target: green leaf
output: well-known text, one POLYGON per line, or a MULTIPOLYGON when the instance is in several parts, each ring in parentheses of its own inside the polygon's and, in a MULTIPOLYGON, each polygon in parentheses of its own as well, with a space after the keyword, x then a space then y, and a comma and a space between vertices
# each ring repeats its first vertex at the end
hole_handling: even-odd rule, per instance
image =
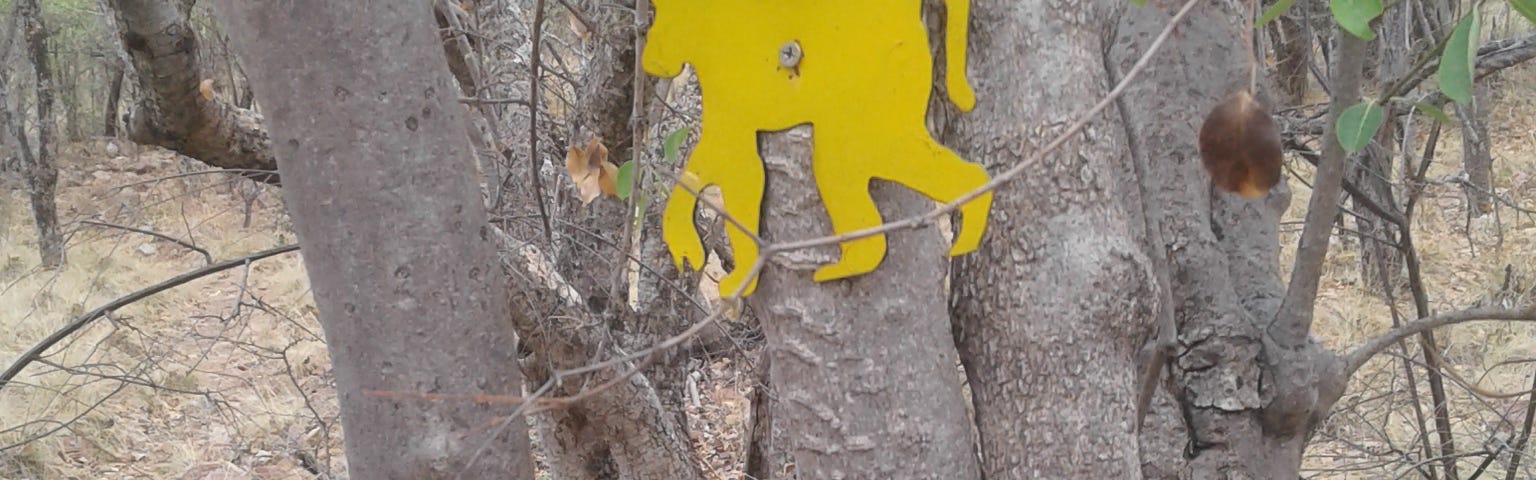
POLYGON ((618 168, 616 182, 617 196, 621 199, 628 199, 632 192, 634 180, 634 161, 626 161, 618 168))
POLYGON ((1364 40, 1372 40, 1375 36, 1369 25, 1371 21, 1382 13, 1383 9, 1381 0, 1330 0, 1330 9, 1337 23, 1347 31, 1364 40))
POLYGON ((1509 0, 1512 7, 1529 21, 1533 24, 1536 24, 1536 0, 1509 0))
POLYGON ((1139 7, 1141 6, 1145 6, 1147 2, 1147 0, 1130 0, 1130 2, 1134 5, 1139 7))
POLYGON ((1343 111, 1337 121, 1336 128, 1337 137, 1345 150, 1352 153, 1365 147, 1371 140, 1383 122, 1383 110, 1372 101, 1363 101, 1343 111))
POLYGON ((1448 97, 1460 104, 1467 104, 1471 99, 1477 46, 1473 41, 1477 36, 1479 15, 1476 9, 1472 9, 1471 13, 1458 23, 1441 55, 1437 73, 1437 83, 1441 91, 1448 97))
POLYGON ((679 128, 668 134, 663 143, 664 151, 664 158, 666 162, 671 163, 675 161, 679 153, 679 149, 689 130, 687 126, 679 128))
POLYGON ((1294 4, 1295 0, 1279 0, 1265 10, 1259 19, 1255 23, 1255 27, 1261 27, 1277 18, 1288 10, 1294 4))
POLYGON ((1433 105, 1425 103, 1415 103, 1415 109, 1422 114, 1431 118, 1443 124, 1448 125, 1452 124, 1451 120, 1443 110, 1433 105))

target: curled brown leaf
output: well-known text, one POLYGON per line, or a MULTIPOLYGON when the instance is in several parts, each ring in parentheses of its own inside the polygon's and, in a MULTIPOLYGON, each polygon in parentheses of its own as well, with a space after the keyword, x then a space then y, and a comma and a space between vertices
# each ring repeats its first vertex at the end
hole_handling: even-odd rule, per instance
POLYGON ((1279 130, 1266 108, 1245 91, 1240 91, 1228 96, 1208 114, 1199 133, 1199 144, 1202 161, 1214 184, 1221 189, 1248 197, 1262 197, 1280 181, 1283 157, 1279 130))

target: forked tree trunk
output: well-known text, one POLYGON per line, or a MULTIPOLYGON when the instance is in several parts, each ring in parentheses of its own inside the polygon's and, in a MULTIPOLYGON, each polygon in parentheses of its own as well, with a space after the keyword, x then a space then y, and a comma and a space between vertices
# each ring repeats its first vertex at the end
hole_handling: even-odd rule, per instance
POLYGON ((350 473, 353 478, 533 478, 526 423, 514 406, 462 401, 432 401, 409 397, 414 393, 519 395, 523 387, 503 276, 496 264, 492 234, 474 175, 454 87, 447 74, 427 3, 414 1, 271 4, 232 0, 219 3, 218 12, 250 74, 251 83, 270 115, 272 134, 280 147, 285 199, 297 230, 335 371, 350 473))
MULTIPOLYGON (((1136 160, 1148 230, 1160 233, 1169 262, 1173 312, 1177 329, 1177 343, 1140 436, 1142 473, 1147 478, 1234 478, 1297 479, 1306 437, 1343 390, 1335 356, 1311 343, 1282 344, 1296 332, 1268 328, 1278 312, 1286 287, 1280 283, 1277 234, 1279 217, 1290 200, 1284 184, 1262 199, 1248 199, 1213 189, 1199 159, 1196 128, 1225 95, 1249 87, 1247 51, 1232 46, 1251 26, 1241 5, 1205 2, 1196 7, 1120 102, 1122 118, 1136 160)), ((1117 81, 1146 50, 1178 5, 1132 9, 1123 17, 1107 62, 1117 81)), ((1357 62, 1364 55, 1363 43, 1355 42, 1333 52, 1357 62)))

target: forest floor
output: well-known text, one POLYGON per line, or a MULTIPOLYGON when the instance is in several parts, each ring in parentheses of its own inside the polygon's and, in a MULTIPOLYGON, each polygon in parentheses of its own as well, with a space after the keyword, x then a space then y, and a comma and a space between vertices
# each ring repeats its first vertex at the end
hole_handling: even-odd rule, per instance
MULTIPOLYGON (((0 392, 0 479, 290 479, 335 478, 345 473, 330 366, 298 254, 286 254, 204 277, 118 310, 84 328, 0 392)), ((0 185, 0 359, 5 364, 77 315, 113 299, 204 265, 295 242, 277 192, 154 148, 110 154, 107 140, 94 140, 61 147, 60 218, 68 237, 68 266, 58 271, 39 271, 28 200, 18 184, 0 185), (206 250, 209 257, 179 244, 103 224, 155 231, 206 250)), ((1439 313, 1523 292, 1529 302, 1536 274, 1536 217, 1500 204, 1497 214, 1468 219, 1462 192, 1452 180, 1459 171, 1460 141, 1455 128, 1447 128, 1414 226, 1432 309, 1439 313)), ((1376 478, 1400 472, 1374 463, 1415 452, 1417 425, 1399 356, 1383 355, 1360 373, 1308 452, 1309 478, 1376 478)), ((688 406, 692 436, 715 478, 739 478, 751 380, 739 363, 724 356, 691 374, 698 387, 688 406)), ((1491 98, 1496 191, 1522 209, 1536 208, 1536 67, 1503 73, 1491 98)), ((1536 352, 1536 325, 1493 322, 1463 325, 1436 333, 1449 366, 1483 390, 1516 392, 1532 388, 1531 352, 1536 352)), ((1358 278, 1358 240, 1337 236, 1320 295, 1316 336, 1329 347, 1345 348, 1391 327, 1392 313, 1358 278)), ((1527 398, 1483 398, 1451 382, 1453 423, 1464 450, 1494 449, 1520 427, 1527 398)), ((1305 210, 1311 169, 1293 160, 1292 203, 1280 231, 1287 265, 1305 210)), ((1470 471, 1478 457, 1461 462, 1470 471)))

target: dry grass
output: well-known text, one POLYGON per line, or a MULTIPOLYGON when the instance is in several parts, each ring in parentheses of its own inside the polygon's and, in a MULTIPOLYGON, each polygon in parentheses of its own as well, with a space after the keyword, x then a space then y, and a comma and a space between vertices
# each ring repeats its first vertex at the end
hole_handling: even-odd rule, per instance
MULTIPOLYGON (((1445 181, 1460 174, 1461 139, 1455 127, 1442 131, 1437 158, 1427 177, 1442 181, 1427 188, 1413 222, 1415 242, 1420 254, 1431 309, 1435 312, 1452 311, 1495 299, 1507 280, 1525 302, 1535 301, 1536 216, 1520 213, 1503 204, 1495 214, 1469 219, 1461 188, 1445 181)), ((1404 472, 1419 457, 1419 427, 1404 373, 1404 358, 1422 358, 1417 341, 1411 341, 1404 350, 1391 349, 1363 368, 1310 448, 1308 464, 1314 478, 1391 478, 1404 472)), ((1528 65, 1503 74, 1493 90, 1490 129, 1493 145, 1495 190, 1524 209, 1536 211, 1536 138, 1531 129, 1536 123, 1536 68, 1528 65)), ((1536 324, 1484 322, 1461 325, 1436 331, 1436 339, 1448 366, 1483 390, 1518 392, 1531 389, 1533 363, 1518 361, 1536 358, 1536 324)), ((1336 349, 1348 348, 1393 327, 1386 299, 1359 280, 1359 241, 1337 236, 1324 275, 1314 333, 1325 344, 1336 349)), ((1519 431, 1528 397, 1487 399, 1448 379, 1446 383, 1453 426, 1460 451, 1496 450, 1519 431)), ((1309 189, 1292 179, 1293 199, 1285 221, 1299 221, 1304 215, 1309 189)), ((1424 412, 1432 411, 1423 368, 1416 366, 1417 397, 1424 412)), ((1289 265, 1299 230, 1282 228, 1283 265, 1289 265)), ((1396 295, 1401 314, 1413 317, 1413 301, 1406 290, 1396 295)), ((1506 449, 1485 475, 1501 479, 1509 454, 1506 449)), ((1536 477, 1536 459, 1526 458, 1519 479, 1536 477)), ((1477 467, 1483 457, 1468 457, 1458 464, 1463 475, 1477 467)), ((1419 139, 1422 143, 1427 127, 1420 118, 1419 139)), ((1297 168, 1309 182, 1312 169, 1297 168)), ((1525 456, 1536 454, 1536 448, 1527 445, 1525 456)))
MULTIPOLYGON (((343 474, 328 363, 308 295, 306 278, 297 256, 289 255, 212 275, 112 313, 49 352, 46 364, 34 364, 0 393, 0 478, 315 478, 301 466, 343 474), (57 433, 27 441, 53 429, 57 433)), ((59 213, 68 236, 68 267, 56 272, 38 270, 29 209, 23 193, 7 189, 0 211, 0 328, 0 357, 6 362, 80 313, 109 300, 206 264, 202 256, 172 243, 139 234, 73 223, 86 218, 155 231, 198 244, 218 261, 291 241, 276 194, 266 191, 252 210, 251 227, 244 227, 244 203, 229 175, 215 174, 116 188, 158 176, 201 169, 160 150, 109 160, 98 145, 73 145, 63 150, 59 213)))

